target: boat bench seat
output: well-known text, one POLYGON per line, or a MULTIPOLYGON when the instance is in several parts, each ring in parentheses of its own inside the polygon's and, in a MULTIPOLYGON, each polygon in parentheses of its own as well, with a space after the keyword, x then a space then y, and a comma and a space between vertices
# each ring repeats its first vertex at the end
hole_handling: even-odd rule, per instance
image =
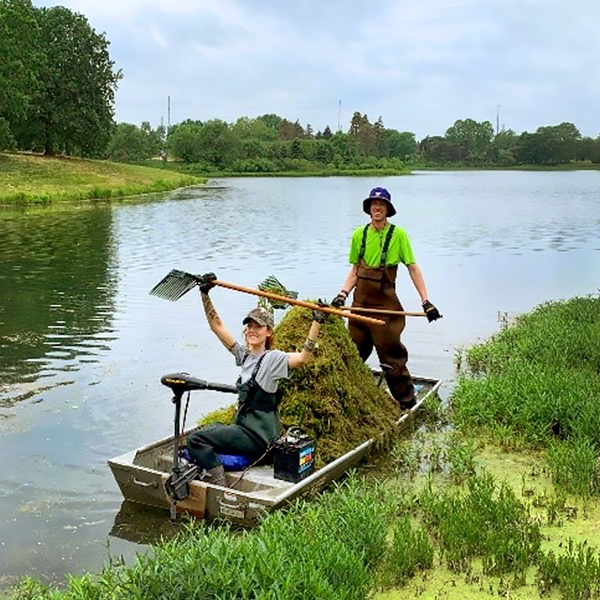
MULTIPOLYGON (((250 465, 252 461, 248 457, 233 455, 223 455, 219 454, 218 456, 222 463, 226 471, 240 471, 250 465)), ((163 472, 170 472, 173 464, 173 457, 172 452, 168 454, 162 454, 157 457, 156 462, 156 469, 163 472)))

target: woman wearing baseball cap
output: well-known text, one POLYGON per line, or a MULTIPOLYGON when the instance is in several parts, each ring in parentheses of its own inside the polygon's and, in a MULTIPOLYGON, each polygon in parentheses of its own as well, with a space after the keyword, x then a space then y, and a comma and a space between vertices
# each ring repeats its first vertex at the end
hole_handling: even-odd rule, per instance
POLYGON ((241 456, 252 462, 259 460, 280 435, 281 426, 278 410, 279 398, 277 391, 279 380, 289 378, 289 370, 301 367, 309 361, 312 355, 320 328, 325 319, 323 311, 314 311, 313 318, 304 346, 300 352, 285 352, 273 348, 274 324, 272 313, 261 307, 253 308, 242 321, 243 326, 244 344, 239 343, 223 324, 214 307, 209 294, 217 277, 212 272, 201 277, 200 290, 204 309, 210 329, 234 356, 237 366, 241 367, 241 373, 236 384, 238 389, 238 410, 233 425, 214 424, 203 427, 188 438, 187 446, 191 460, 201 468, 205 479, 217 485, 226 486, 225 470, 219 455, 241 456))

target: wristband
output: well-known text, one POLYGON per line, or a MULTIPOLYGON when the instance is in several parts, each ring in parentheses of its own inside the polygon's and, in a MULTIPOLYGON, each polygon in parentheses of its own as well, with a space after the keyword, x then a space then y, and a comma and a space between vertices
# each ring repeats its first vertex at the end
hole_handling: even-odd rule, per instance
POLYGON ((313 352, 316 346, 315 341, 307 337, 303 346, 303 350, 304 350, 308 352, 313 352))

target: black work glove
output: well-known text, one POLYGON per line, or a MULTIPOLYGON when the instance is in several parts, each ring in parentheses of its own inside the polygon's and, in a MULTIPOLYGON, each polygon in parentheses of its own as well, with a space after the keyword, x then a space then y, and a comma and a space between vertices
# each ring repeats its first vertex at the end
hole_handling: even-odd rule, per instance
MULTIPOLYGON (((314 309, 313 312, 313 320, 322 325, 327 319, 328 318, 328 314, 323 311, 318 309, 314 309)), ((318 301, 318 305, 321 306, 326 306, 328 305, 319 299, 318 301)))
POLYGON ((434 321, 442 317, 437 308, 430 302, 427 299, 422 305, 424 311, 429 322, 434 321))
POLYGON ((201 276, 199 282, 199 286, 201 293, 208 294, 211 289, 216 286, 214 282, 218 279, 215 274, 211 272, 212 273, 207 273, 201 276))
POLYGON ((342 291, 332 300, 331 305, 332 307, 337 308, 343 307, 345 304, 346 299, 348 295, 345 291, 342 291))

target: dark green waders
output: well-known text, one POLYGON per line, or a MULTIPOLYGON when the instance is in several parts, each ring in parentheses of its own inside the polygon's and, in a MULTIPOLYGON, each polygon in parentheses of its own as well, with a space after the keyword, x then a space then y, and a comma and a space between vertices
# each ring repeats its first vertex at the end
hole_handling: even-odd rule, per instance
POLYGON ((277 408, 279 399, 277 393, 267 393, 257 384, 255 378, 262 361, 261 356, 250 379, 242 385, 238 379, 238 411, 233 425, 226 425, 218 423, 206 426, 189 436, 188 447, 193 461, 202 469, 210 470, 222 464, 216 454, 223 454, 245 456, 253 461, 259 459, 273 442, 279 437, 281 426, 277 408))

